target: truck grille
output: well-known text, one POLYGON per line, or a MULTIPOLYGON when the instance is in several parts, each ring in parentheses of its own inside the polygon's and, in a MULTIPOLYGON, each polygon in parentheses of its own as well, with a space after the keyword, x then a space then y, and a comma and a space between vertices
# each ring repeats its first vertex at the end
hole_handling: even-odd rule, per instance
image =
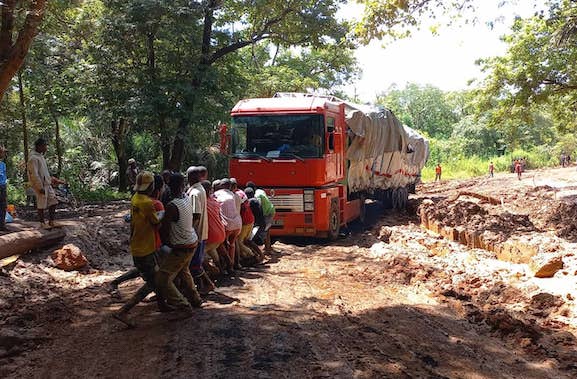
POLYGON ((276 212, 304 212, 303 198, 303 194, 289 194, 285 195, 276 195, 269 198, 275 207, 276 212))

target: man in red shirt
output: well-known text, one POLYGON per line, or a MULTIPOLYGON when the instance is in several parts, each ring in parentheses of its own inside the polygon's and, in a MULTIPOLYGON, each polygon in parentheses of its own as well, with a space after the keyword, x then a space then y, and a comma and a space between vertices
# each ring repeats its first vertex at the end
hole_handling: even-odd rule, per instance
POLYGON ((221 214, 221 207, 219 202, 217 202, 213 195, 212 184, 207 180, 201 182, 206 192, 207 196, 208 231, 208 237, 205 248, 206 254, 211 257, 213 261, 219 268, 222 273, 229 265, 230 260, 227 253, 220 255, 218 252, 219 247, 224 243, 226 236, 225 226, 224 225, 221 214), (225 258, 224 262, 221 258, 225 258))
POLYGON ((441 163, 438 163, 435 169, 436 176, 435 177, 435 182, 437 181, 441 181, 442 168, 440 164, 441 163))

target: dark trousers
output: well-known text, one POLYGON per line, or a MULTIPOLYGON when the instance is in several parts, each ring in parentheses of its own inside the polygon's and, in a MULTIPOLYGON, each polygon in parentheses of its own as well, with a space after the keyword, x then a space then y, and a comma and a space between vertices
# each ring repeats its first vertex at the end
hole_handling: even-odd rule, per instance
POLYGON ((134 268, 123 274, 111 281, 111 284, 118 286, 120 284, 127 281, 137 278, 141 276, 140 271, 139 269, 135 268, 134 268))
POLYGON ((157 253, 154 252, 150 254, 142 257, 133 257, 133 261, 135 266, 140 272, 145 282, 155 289, 155 275, 159 268, 159 262, 157 253))
MULTIPOLYGON (((128 300, 120 310, 120 313, 126 313, 143 300, 146 296, 152 292, 156 292, 155 277, 159 267, 158 257, 156 251, 150 254, 142 257, 133 257, 133 261, 135 266, 139 271, 146 283, 128 300)), ((162 302, 161 297, 158 297, 157 301, 162 302)))
POLYGON ((203 274, 204 271, 203 266, 203 262, 205 254, 205 239, 204 241, 199 242, 194 254, 194 255, 190 264, 190 268, 191 274, 195 277, 203 274))
POLYGON ((6 186, 4 185, 0 185, 0 229, 3 229, 5 226, 5 222, 7 203, 7 197, 6 186))

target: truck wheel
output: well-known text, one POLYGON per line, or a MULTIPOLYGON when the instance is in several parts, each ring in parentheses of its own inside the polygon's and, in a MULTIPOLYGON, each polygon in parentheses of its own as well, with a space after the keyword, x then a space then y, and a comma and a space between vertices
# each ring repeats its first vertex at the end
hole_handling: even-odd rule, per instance
POLYGON ((360 202, 360 208, 359 221, 363 224, 367 223, 366 222, 366 198, 364 194, 363 194, 359 196, 360 202))
POLYGON ((331 205, 329 213, 329 224, 328 239, 332 241, 336 240, 338 238, 340 231, 340 214, 338 202, 338 198, 336 198, 331 201, 331 205))

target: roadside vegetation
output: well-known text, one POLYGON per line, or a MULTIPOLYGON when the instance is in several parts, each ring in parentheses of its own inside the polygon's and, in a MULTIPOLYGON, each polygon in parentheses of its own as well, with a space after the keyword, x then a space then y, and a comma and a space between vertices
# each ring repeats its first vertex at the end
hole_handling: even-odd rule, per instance
MULTIPOLYGON (((126 170, 128 158, 135 158, 140 166, 154 170, 186 168, 187 164, 196 161, 208 162, 209 170, 217 176, 226 176, 225 158, 218 154, 219 124, 227 122, 230 109, 241 98, 270 96, 277 92, 320 92, 359 101, 346 95, 345 89, 363 71, 354 57, 354 48, 377 38, 400 38, 410 36, 410 30, 422 21, 443 14, 456 23, 474 19, 475 1, 359 1, 366 6, 365 17, 356 22, 339 18, 340 1, 307 2, 297 0, 289 10, 283 1, 256 2, 203 2, 143 0, 88 0, 74 1, 5 2, 2 6, 2 25, 0 39, 0 142, 9 149, 7 163, 10 182, 8 199, 15 204, 25 200, 25 161, 32 142, 40 135, 48 139, 51 171, 67 180, 76 196, 91 202, 126 197, 126 170), (20 34, 27 36, 30 45, 21 44, 20 34), (25 60, 14 61, 14 52, 25 60)), ((493 160, 497 172, 507 171, 512 158, 526 157, 529 168, 555 166, 562 152, 573 156, 576 151, 577 78, 574 66, 566 63, 577 61, 577 5, 571 0, 556 0, 527 19, 517 18, 504 40, 509 48, 504 55, 478 61, 486 75, 482 80, 473 81, 468 91, 447 92, 429 85, 410 83, 403 87, 383 88, 373 103, 392 109, 402 122, 430 138, 431 158, 423 173, 424 180, 432 179, 435 164, 442 163, 444 178, 460 178, 486 174, 489 162, 493 160)))

